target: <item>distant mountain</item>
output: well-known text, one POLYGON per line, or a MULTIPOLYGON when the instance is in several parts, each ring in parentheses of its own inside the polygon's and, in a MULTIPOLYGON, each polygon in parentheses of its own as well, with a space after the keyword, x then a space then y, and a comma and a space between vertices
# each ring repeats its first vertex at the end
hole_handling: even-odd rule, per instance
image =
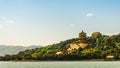
POLYGON ((4 45, 0 45, 0 56, 5 56, 3 55, 9 54, 10 55, 19 53, 21 51, 26 51, 24 50, 31 49, 40 48, 42 46, 31 46, 27 47, 21 46, 10 46, 4 45))

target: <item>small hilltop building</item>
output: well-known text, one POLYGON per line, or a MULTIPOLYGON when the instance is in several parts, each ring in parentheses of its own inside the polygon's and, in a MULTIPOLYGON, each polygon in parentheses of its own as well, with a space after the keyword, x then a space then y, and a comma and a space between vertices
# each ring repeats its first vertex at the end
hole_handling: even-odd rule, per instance
POLYGON ((79 33, 79 35, 78 40, 74 42, 69 44, 69 48, 66 50, 68 51, 81 48, 84 48, 88 46, 88 43, 86 39, 86 33, 83 31, 79 33))
POLYGON ((93 34, 92 32, 92 37, 96 37, 95 38, 102 36, 103 35, 99 32, 94 32, 93 34))

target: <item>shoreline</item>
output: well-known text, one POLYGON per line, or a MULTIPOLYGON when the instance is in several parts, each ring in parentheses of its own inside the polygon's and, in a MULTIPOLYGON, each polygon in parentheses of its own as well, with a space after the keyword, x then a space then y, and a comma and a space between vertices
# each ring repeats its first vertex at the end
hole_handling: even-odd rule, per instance
POLYGON ((105 62, 110 61, 120 61, 120 60, 110 59, 93 59, 89 60, 85 59, 87 60, 25 60, 19 61, 15 60, 7 61, 0 61, 1 62, 66 62, 71 61, 73 62, 76 61, 74 62, 79 61, 88 61, 86 62, 91 61, 107 61, 105 62))

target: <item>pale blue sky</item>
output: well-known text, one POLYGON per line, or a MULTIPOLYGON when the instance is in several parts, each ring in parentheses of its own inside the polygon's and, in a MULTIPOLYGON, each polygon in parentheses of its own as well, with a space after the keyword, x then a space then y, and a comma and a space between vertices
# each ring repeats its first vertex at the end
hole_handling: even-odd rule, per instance
POLYGON ((22 45, 26 46, 31 45, 46 45, 61 42, 59 41, 64 41, 64 40, 77 37, 79 32, 81 32, 81 30, 83 30, 89 35, 93 32, 98 31, 104 34, 113 34, 120 33, 120 9, 120 1, 118 0, 0 0, 0 44, 11 45, 22 45))

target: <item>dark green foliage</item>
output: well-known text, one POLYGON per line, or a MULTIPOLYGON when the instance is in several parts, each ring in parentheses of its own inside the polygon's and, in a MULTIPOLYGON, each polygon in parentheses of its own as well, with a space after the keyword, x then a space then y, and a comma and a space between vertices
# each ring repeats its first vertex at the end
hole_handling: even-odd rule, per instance
POLYGON ((89 44, 88 48, 80 49, 82 48, 72 50, 69 52, 66 50, 69 48, 69 44, 71 43, 80 40, 77 38, 75 38, 64 41, 60 41, 62 42, 56 44, 50 45, 43 47, 30 50, 25 50, 27 51, 19 52, 18 54, 12 55, 8 55, 2 56, 1 55, 0 60, 21 60, 19 61, 24 60, 77 60, 92 59, 104 59, 107 57, 105 56, 112 55, 116 58, 114 59, 120 59, 120 34, 116 34, 118 35, 109 36, 105 35, 94 36, 96 37, 91 36, 86 38, 86 39, 89 44), (56 56, 56 52, 57 52, 60 51, 61 51, 65 54, 57 55, 56 56))

